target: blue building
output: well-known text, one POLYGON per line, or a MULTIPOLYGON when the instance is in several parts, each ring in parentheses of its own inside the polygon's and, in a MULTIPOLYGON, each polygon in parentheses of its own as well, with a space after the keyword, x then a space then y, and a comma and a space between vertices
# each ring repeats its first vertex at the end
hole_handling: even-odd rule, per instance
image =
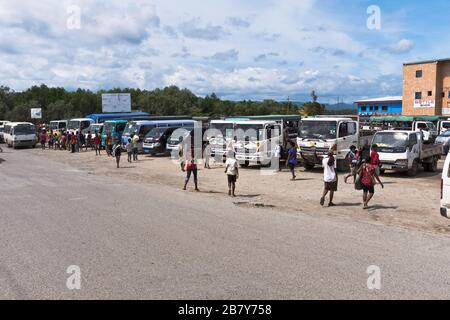
POLYGON ((386 97, 356 101, 355 104, 357 105, 358 111, 359 116, 364 117, 378 116, 395 115, 402 115, 402 96, 396 96, 392 97, 386 97))

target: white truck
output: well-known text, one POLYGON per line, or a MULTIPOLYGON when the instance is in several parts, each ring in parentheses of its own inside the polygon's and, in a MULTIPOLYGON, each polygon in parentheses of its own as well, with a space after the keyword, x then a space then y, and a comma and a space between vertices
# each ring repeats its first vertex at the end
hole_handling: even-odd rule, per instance
POLYGON ((372 138, 369 132, 367 136, 360 134, 359 122, 350 118, 316 117, 306 118, 301 120, 297 141, 298 151, 298 156, 303 163, 306 169, 311 170, 317 165, 322 165, 322 160, 330 151, 334 151, 337 158, 337 166, 339 171, 343 171, 347 169, 346 157, 352 145, 358 147, 369 144, 372 138))
POLYGON ((442 145, 424 144, 423 133, 409 130, 389 130, 377 132, 373 138, 372 143, 377 145, 382 173, 387 170, 393 170, 407 173, 411 177, 416 176, 419 170, 419 166, 423 166, 424 169, 429 172, 436 172, 439 159, 442 153, 442 145))
POLYGON ((450 219, 450 155, 447 155, 447 156, 443 169, 441 183, 441 199, 440 212, 443 217, 450 219))
POLYGON ((276 121, 253 121, 236 121, 234 124, 234 134, 237 140, 233 147, 236 153, 236 158, 243 166, 256 165, 270 165, 274 156, 275 147, 282 144, 284 140, 284 131, 283 124, 276 121))
POLYGON ((445 131, 450 130, 450 118, 446 120, 441 120, 438 122, 438 126, 437 130, 439 135, 443 134, 445 131))

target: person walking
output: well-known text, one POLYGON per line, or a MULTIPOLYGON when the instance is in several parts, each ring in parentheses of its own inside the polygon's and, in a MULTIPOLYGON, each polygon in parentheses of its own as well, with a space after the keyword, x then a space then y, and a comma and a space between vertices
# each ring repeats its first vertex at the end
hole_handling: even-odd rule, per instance
POLYGON ((40 135, 40 142, 42 150, 45 150, 46 146, 47 138, 48 140, 47 132, 44 130, 43 130, 40 135))
POLYGON ((129 138, 127 143, 126 145, 126 149, 128 157, 128 159, 127 159, 129 163, 132 163, 133 149, 132 139, 130 138, 129 138))
POLYGON ((92 148, 93 147, 92 144, 92 136, 90 131, 87 132, 86 141, 86 151, 88 151, 88 148, 92 148))
POLYGON ((373 144, 372 147, 370 154, 371 161, 371 165, 373 165, 378 176, 380 175, 380 161, 378 151, 378 146, 377 144, 373 144))
POLYGON ((239 178, 239 174, 238 163, 236 159, 235 158, 235 154, 234 152, 230 152, 227 156, 225 172, 226 176, 227 174, 229 193, 228 191, 229 196, 231 196, 236 197, 235 192, 237 179, 239 178))
POLYGON ((180 137, 179 140, 178 149, 178 153, 180 166, 182 171, 185 172, 185 146, 183 137, 180 137))
POLYGON ((60 140, 60 148, 61 150, 65 150, 66 148, 66 134, 63 132, 62 132, 60 140))
POLYGON ((297 157, 297 150, 295 146, 296 145, 291 142, 289 143, 288 158, 286 164, 287 168, 288 166, 291 172, 292 176, 292 177, 291 181, 295 181, 296 178, 295 169, 298 162, 297 157))
POLYGON ((140 140, 139 136, 136 133, 133 137, 132 141, 133 145, 133 161, 138 161, 139 144, 140 140))
POLYGON ((115 158, 116 160, 117 168, 120 168, 120 163, 122 151, 121 145, 120 144, 116 144, 113 148, 112 154, 115 158))
POLYGON ((209 142, 207 142, 205 147, 204 154, 204 165, 205 169, 211 169, 210 164, 211 150, 211 146, 209 142))
POLYGON ((368 204, 372 199, 375 193, 375 181, 379 181, 378 182, 384 190, 384 185, 380 179, 376 171, 376 167, 372 164, 373 158, 372 160, 369 156, 363 163, 360 168, 358 172, 363 191, 363 196, 364 208, 366 211, 369 207, 368 204))
POLYGON ((188 159, 186 162, 186 166, 185 171, 186 169, 186 175, 185 184, 183 190, 187 190, 187 186, 189 182, 192 175, 194 176, 195 191, 199 192, 198 185, 198 171, 197 160, 195 156, 195 150, 193 145, 192 145, 188 159))
POLYGON ((348 178, 353 177, 353 182, 354 184, 356 180, 357 162, 358 162, 356 152, 358 151, 357 150, 356 146, 352 145, 350 148, 350 150, 346 156, 346 160, 349 165, 350 171, 350 173, 344 178, 344 182, 347 183, 348 179, 348 178))
POLYGON ((76 134, 72 134, 71 137, 71 151, 72 153, 76 153, 77 152, 76 147, 77 149, 78 141, 77 136, 76 134))
POLYGON ((95 152, 96 152, 96 156, 101 156, 101 140, 98 134, 99 133, 96 133, 93 140, 95 152))
POLYGON ((107 134, 106 140, 105 141, 107 154, 108 156, 112 156, 113 143, 112 139, 111 134, 107 134))
POLYGON ((337 192, 338 185, 337 162, 332 151, 330 151, 327 157, 324 158, 322 163, 324 170, 324 188, 323 195, 320 201, 321 206, 324 206, 326 197, 330 192, 329 207, 336 206, 333 202, 334 197, 334 193, 337 192))

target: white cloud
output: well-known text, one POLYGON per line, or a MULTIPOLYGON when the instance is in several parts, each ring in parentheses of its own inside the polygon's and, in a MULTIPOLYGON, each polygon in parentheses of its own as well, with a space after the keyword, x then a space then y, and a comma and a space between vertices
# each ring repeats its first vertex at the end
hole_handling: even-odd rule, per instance
POLYGON ((414 43, 412 40, 406 39, 401 39, 401 40, 391 46, 390 45, 389 51, 394 54, 402 54, 410 52, 414 47, 414 43))

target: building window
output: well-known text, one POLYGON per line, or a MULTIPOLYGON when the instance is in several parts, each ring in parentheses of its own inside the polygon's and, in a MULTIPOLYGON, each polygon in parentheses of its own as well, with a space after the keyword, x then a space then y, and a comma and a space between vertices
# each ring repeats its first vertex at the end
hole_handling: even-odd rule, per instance
POLYGON ((421 100, 422 98, 422 93, 420 92, 416 92, 415 95, 415 99, 417 100, 421 100))
POLYGON ((388 111, 388 106, 382 106, 382 111, 383 113, 387 113, 388 111))
MULTIPOLYGON (((362 106, 361 107, 361 112, 366 112, 367 111, 367 107, 364 105, 362 106)), ((449 93, 450 95, 450 92, 449 93)))
POLYGON ((432 91, 428 91, 428 95, 429 97, 433 95, 433 92, 432 91))
POLYGON ((450 92, 449 90, 448 97, 450 100, 450 92))
POLYGON ((422 78, 423 75, 423 71, 421 70, 417 70, 416 73, 416 78, 422 78))

